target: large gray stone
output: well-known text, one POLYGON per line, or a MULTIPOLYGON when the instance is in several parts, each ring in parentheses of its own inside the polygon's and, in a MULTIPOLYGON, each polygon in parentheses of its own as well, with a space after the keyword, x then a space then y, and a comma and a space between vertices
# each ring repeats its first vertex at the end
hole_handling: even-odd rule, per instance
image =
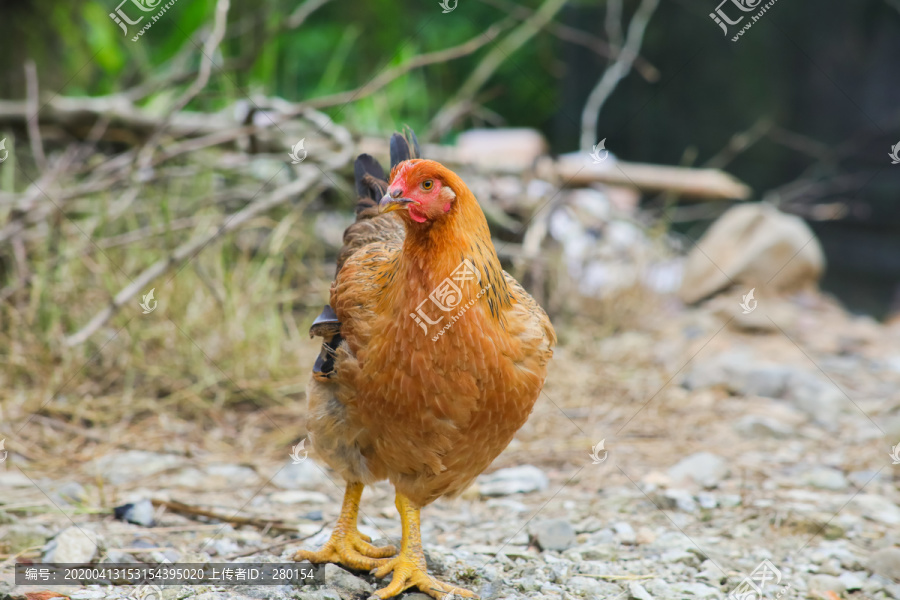
POLYGON ((745 292, 752 288, 765 286, 767 292, 790 291, 815 285, 824 269, 824 254, 812 231, 801 218, 783 213, 773 206, 761 203, 748 203, 733 207, 722 215, 701 238, 687 258, 680 296, 687 303, 695 303, 737 283, 745 292))

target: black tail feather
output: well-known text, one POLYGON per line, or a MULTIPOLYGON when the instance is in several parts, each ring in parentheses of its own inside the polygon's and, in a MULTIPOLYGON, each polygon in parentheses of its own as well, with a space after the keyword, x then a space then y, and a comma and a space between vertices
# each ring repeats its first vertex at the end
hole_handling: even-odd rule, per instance
POLYGON ((404 129, 403 134, 399 133, 394 133, 391 138, 390 143, 390 149, 391 169, 401 162, 415 158, 421 158, 420 148, 414 132, 407 125, 404 129))

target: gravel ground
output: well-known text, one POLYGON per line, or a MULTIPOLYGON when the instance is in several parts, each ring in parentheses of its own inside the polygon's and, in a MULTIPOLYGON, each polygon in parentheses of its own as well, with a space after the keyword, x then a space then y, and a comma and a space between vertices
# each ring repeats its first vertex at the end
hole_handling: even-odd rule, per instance
MULTIPOLYGON (((768 598, 900 598, 900 467, 890 455, 900 436, 900 328, 848 315, 826 298, 809 294, 788 299, 760 298, 757 311, 742 315, 739 295, 720 297, 695 310, 665 305, 639 328, 601 338, 593 325, 564 329, 545 392, 528 425, 488 473, 459 499, 441 499, 423 511, 423 536, 433 574, 475 591, 483 598, 713 599, 726 597, 759 568, 766 570, 760 593, 768 598)), ((284 562, 300 547, 315 548, 327 538, 340 506, 343 484, 309 458, 297 464, 261 453, 259 460, 237 461, 226 452, 203 450, 178 454, 135 448, 73 460, 67 473, 44 473, 34 465, 0 464, 0 600, 48 588, 13 586, 12 567, 17 552, 34 561, 284 562), (228 524, 147 506, 147 499, 181 501, 222 514, 281 520, 295 531, 228 524), (112 517, 110 507, 133 502, 130 524, 112 517)), ((163 599, 362 599, 385 582, 329 566, 324 587, 250 586, 188 586, 163 588, 163 599)), ((376 539, 399 540, 400 528, 389 484, 379 484, 365 491, 361 529, 376 539)), ((120 598, 135 594, 135 587, 49 588, 75 599, 120 598)), ((174 437, 184 430, 168 423, 174 437)), ((403 597, 426 599, 415 591, 403 597)))

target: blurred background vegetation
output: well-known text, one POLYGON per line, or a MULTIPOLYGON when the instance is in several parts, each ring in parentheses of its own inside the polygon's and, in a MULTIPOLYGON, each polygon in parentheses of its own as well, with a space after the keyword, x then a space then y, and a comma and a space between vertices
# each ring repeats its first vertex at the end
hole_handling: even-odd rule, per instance
MULTIPOLYGON (((814 3, 785 0, 777 2, 753 30, 733 44, 709 18, 715 2, 663 1, 648 29, 637 68, 622 82, 602 111, 598 134, 620 158, 652 163, 702 165, 722 152, 734 135, 749 131, 753 144, 731 160, 717 162, 753 188, 759 197, 777 201, 812 221, 825 246, 830 268, 825 284, 854 309, 884 317, 895 297, 900 271, 900 204, 897 197, 900 169, 887 170, 886 154, 900 138, 900 6, 896 0, 825 1, 814 3), (811 209, 811 205, 837 203, 847 207, 836 212, 811 209)), ((188 107, 195 110, 216 111, 253 92, 274 95, 296 102, 356 88, 386 69, 420 54, 461 44, 499 22, 507 32, 540 5, 536 2, 515 3, 508 0, 467 0, 451 13, 443 15, 436 1, 322 2, 300 28, 286 26, 300 3, 268 0, 257 3, 234 3, 230 10, 228 31, 216 57, 229 62, 227 77, 219 76, 188 107)), ((21 98, 24 94, 23 64, 28 57, 36 60, 43 90, 58 90, 69 96, 111 94, 151 80, 174 65, 197 64, 200 34, 210 22, 215 3, 210 0, 179 0, 143 38, 132 43, 107 15, 116 7, 92 0, 66 2, 5 0, 0 25, 4 49, 0 57, 0 97, 21 98)), ((610 44, 604 1, 570 1, 558 11, 552 27, 544 28, 506 60, 478 93, 479 110, 439 136, 448 142, 462 126, 503 124, 539 128, 557 153, 577 149, 580 112, 587 96, 607 64, 610 44)), ((382 135, 406 123, 421 133, 479 63, 487 48, 469 55, 409 72, 376 94, 326 111, 339 123, 360 134, 382 135)), ((675 216, 675 222, 695 237, 722 207, 675 216)), ((177 93, 168 85, 144 100, 145 106, 164 105, 177 93)), ((638 3, 625 2, 626 17, 638 3)))
MULTIPOLYGON (((154 284, 166 319, 119 313, 85 344, 72 349, 63 340, 88 322, 137 273, 169 255, 180 241, 175 232, 215 227, 224 212, 234 213, 276 175, 255 162, 239 175, 219 172, 228 155, 196 154, 177 164, 184 172, 134 188, 112 187, 82 196, 24 242, 2 248, 0 350, 6 363, 0 373, 7 419, 37 411, 111 428, 171 410, 208 415, 208 403, 278 406, 293 412, 317 349, 305 339, 307 326, 325 299, 333 267, 315 232, 343 227, 316 217, 316 211, 336 204, 349 211, 352 200, 349 168, 333 184, 257 217, 234 238, 218 238, 186 265, 154 284), (130 398, 128 419, 116 408, 130 398)), ((824 286, 852 309, 883 319, 900 304, 900 166, 892 166, 887 154, 900 139, 900 4, 897 0, 811 1, 781 0, 735 44, 709 18, 716 1, 665 0, 651 18, 637 62, 603 107, 596 137, 621 160, 725 169, 752 187, 755 196, 805 218, 820 236, 829 264, 824 286)), ((206 114, 230 109, 249 96, 280 97, 295 104, 360 88, 388 69, 422 55, 467 43, 486 31, 500 39, 551 3, 503 0, 460 0, 454 12, 443 14, 437 0, 352 2, 266 0, 231 4, 225 36, 212 59, 220 68, 185 108, 206 114)), ((533 127, 544 134, 554 155, 578 150, 582 107, 627 31, 609 23, 607 2, 571 0, 560 5, 552 21, 511 52, 476 91, 472 107, 445 128, 433 122, 496 46, 489 42, 454 58, 413 69, 376 91, 321 109, 356 137, 382 137, 408 123, 423 139, 451 144, 463 129, 485 126, 533 127)), ((216 3, 212 0, 180 0, 135 43, 110 18, 115 0, 1 0, 0 101, 26 98, 25 63, 35 61, 43 103, 56 96, 106 96, 143 87, 138 106, 163 113, 198 74, 216 3)), ((731 203, 684 203, 662 194, 642 198, 642 208, 693 240, 731 203)), ((39 162, 29 152, 25 127, 0 122, 0 133, 17 142, 11 161, 0 167, 0 192, 20 194, 41 177, 39 162)), ((98 155, 86 160, 84 173, 137 143, 126 136, 102 140, 98 155)), ((55 139, 84 138, 92 123, 86 121, 79 135, 58 131, 55 139)), ((300 436, 274 428, 280 447, 300 436)), ((639 3, 629 0, 622 5, 626 24, 639 3)), ((62 181, 43 191, 50 199, 66 188, 62 181)), ((3 217, 16 216, 8 204, 3 217)))

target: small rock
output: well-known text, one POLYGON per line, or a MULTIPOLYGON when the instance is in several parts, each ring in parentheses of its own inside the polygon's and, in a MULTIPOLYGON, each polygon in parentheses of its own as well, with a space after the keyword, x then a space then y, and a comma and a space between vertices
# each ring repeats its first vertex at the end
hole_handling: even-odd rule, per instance
POLYGON ((91 562, 98 549, 97 537, 92 531, 73 526, 64 530, 45 546, 43 562, 85 564, 91 562))
POLYGON ((561 519, 551 519, 536 522, 530 525, 529 530, 532 539, 541 550, 548 550, 563 551, 573 546, 576 540, 576 535, 573 527, 568 521, 561 519))
POLYGON ((865 572, 861 576, 855 573, 848 572, 840 573, 839 579, 849 593, 850 592, 863 589, 865 582, 865 572))
POLYGON ((737 432, 749 438, 755 438, 766 437, 776 439, 786 439, 794 435, 794 430, 792 427, 772 418, 749 415, 740 419, 734 426, 737 432))
POLYGON ((155 511, 152 502, 148 499, 143 499, 135 503, 130 503, 114 508, 114 515, 116 519, 147 527, 153 527, 155 511))
POLYGON ((339 566, 330 563, 325 565, 324 572, 324 578, 328 585, 336 590, 343 600, 351 600, 363 594, 367 596, 374 592, 375 588, 366 581, 350 573, 339 566))
POLYGON ((632 545, 636 543, 636 533, 630 524, 626 522, 619 522, 612 525, 615 535, 615 540, 621 544, 632 545))
POLYGON ((67 482, 64 483, 54 490, 55 495, 63 501, 69 504, 76 504, 84 502, 87 498, 87 493, 84 487, 79 482, 67 482))
POLYGON ((637 530, 636 537, 636 543, 644 545, 647 544, 652 544, 656 540, 656 536, 654 532, 650 529, 646 527, 641 527, 637 530))
POLYGON ((704 584, 697 582, 690 583, 686 582, 679 582, 671 584, 671 588, 683 594, 685 594, 699 598, 718 597, 720 594, 719 590, 704 584))
POLYGON ((629 588, 630 598, 634 600, 653 600, 653 596, 637 581, 633 581, 629 583, 629 588))
POLYGON ((838 416, 850 402, 842 391, 833 383, 814 374, 803 371, 793 371, 789 377, 784 397, 809 416, 819 424, 835 428, 838 416))
POLYGON ((701 563, 697 577, 699 578, 718 583, 722 581, 727 575, 714 563, 710 560, 706 559, 701 563))
POLYGON ((847 479, 840 470, 828 467, 818 467, 806 473, 803 477, 803 482, 808 485, 822 489, 837 490, 845 489, 848 484, 847 479))
POLYGON ((831 591, 840 594, 846 591, 846 586, 839 578, 829 575, 817 574, 810 576, 807 582, 809 592, 817 592, 821 594, 831 591))
POLYGON ((887 547, 879 550, 873 553, 865 566, 870 572, 895 581, 900 580, 900 548, 896 547, 887 547))
POLYGON ((718 503, 715 495, 709 492, 701 492, 697 494, 697 501, 701 508, 708 510, 715 509, 718 505, 718 503))
POLYGON ((501 469, 487 475, 483 475, 478 478, 479 492, 485 496, 501 496, 545 490, 549 485, 549 480, 542 470, 532 465, 524 465, 517 467, 501 469))
POLYGON ((271 480, 276 486, 285 490, 304 489, 316 488, 329 482, 322 468, 317 465, 310 457, 300 462, 288 464, 279 470, 271 480))
POLYGON ((168 454, 162 454, 139 450, 130 450, 103 456, 93 461, 93 467, 108 483, 119 484, 148 478, 160 472, 186 465, 185 457, 168 454))
POLYGON ((728 468, 725 460, 718 456, 709 452, 698 452, 682 459, 667 471, 673 481, 683 481, 690 480, 705 488, 716 487, 720 481, 728 475, 728 468))
POLYGON ((888 525, 896 525, 900 524, 900 508, 884 496, 873 494, 858 494, 851 500, 851 506, 863 516, 872 520, 888 525))
POLYGON ((567 586, 586 595, 587 597, 600 598, 614 598, 619 596, 622 592, 621 588, 614 584, 598 579, 581 576, 574 576, 565 582, 567 586))
POLYGON ((272 502, 283 504, 325 504, 330 502, 329 497, 323 493, 301 490, 288 490, 274 493, 269 497, 272 502))
POLYGON ((684 512, 692 513, 696 511, 697 507, 692 494, 684 490, 678 489, 665 490, 663 494, 657 496, 657 502, 663 508, 676 508, 684 512))

